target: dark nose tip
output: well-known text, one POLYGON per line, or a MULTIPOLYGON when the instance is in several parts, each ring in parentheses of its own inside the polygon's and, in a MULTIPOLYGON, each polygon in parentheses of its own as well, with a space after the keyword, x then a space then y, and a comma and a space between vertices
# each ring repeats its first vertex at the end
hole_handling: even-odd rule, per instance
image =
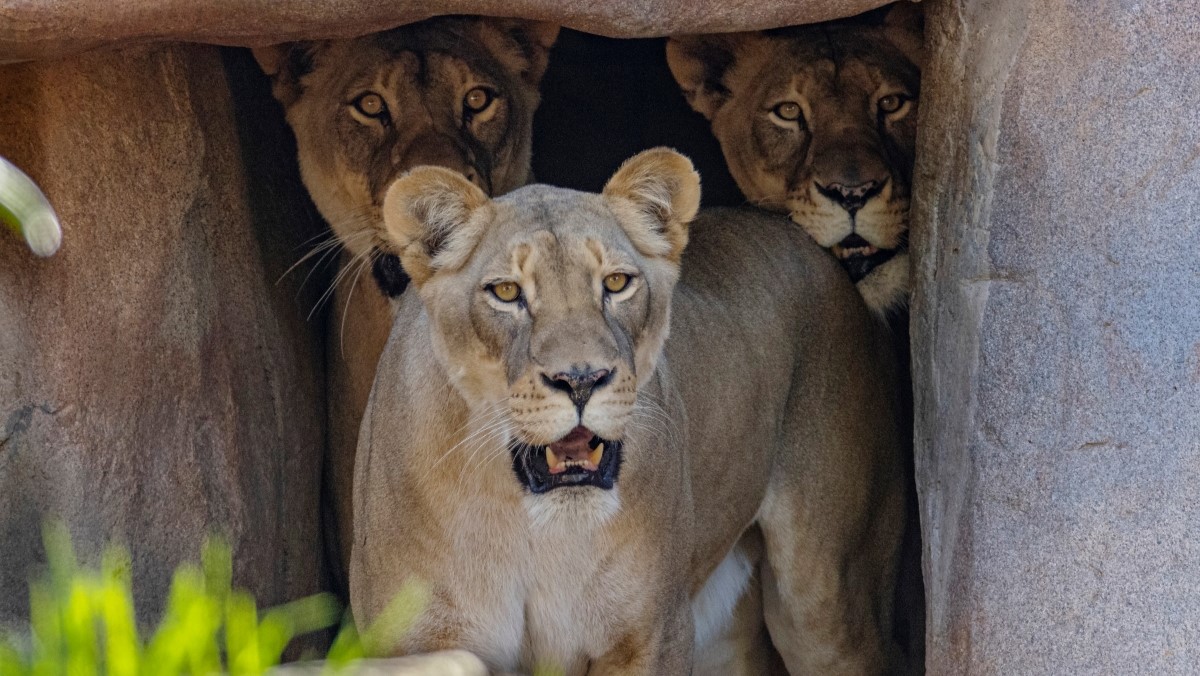
POLYGON ((860 209, 873 197, 879 193, 884 185, 883 181, 874 180, 854 185, 848 185, 841 183, 831 183, 824 185, 818 184, 818 190, 827 197, 841 206, 852 214, 860 209))
POLYGON ((594 392, 611 382, 615 369, 593 369, 585 367, 576 367, 566 371, 557 372, 549 376, 542 374, 543 382, 549 387, 562 391, 568 395, 580 414, 594 392))

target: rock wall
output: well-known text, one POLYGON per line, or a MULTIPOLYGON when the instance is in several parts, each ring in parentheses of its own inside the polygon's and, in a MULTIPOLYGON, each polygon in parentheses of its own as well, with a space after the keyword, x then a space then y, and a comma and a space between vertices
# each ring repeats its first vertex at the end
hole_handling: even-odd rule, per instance
POLYGON ((304 0, 59 0, 0 0, 0 62, 27 59, 54 58, 101 46, 151 40, 180 40, 244 46, 257 46, 292 40, 356 36, 427 18, 435 14, 475 14, 552 20, 571 28, 614 37, 642 37, 674 34, 749 30, 820 21, 853 15, 886 4, 887 0, 631 0, 596 2, 585 0, 393 0, 342 0, 323 2, 304 0))
POLYGON ((912 316, 918 476, 927 548, 929 670, 935 674, 1192 673, 1200 660, 1200 411, 1200 264, 1193 252, 1200 243, 1200 74, 1200 13, 1194 3, 995 0, 938 0, 928 3, 927 34, 933 54, 923 78, 921 143, 914 217, 917 287, 912 316))
POLYGON ((297 295, 302 273, 276 282, 320 223, 306 212, 286 131, 274 117, 252 114, 261 101, 230 93, 255 72, 248 56, 200 46, 162 46, 96 53, 74 59, 0 67, 0 152, 26 170, 41 186, 63 219, 64 245, 54 258, 36 260, 18 240, 0 236, 0 623, 28 615, 26 585, 41 559, 40 530, 44 518, 64 518, 85 558, 93 558, 109 537, 132 548, 139 606, 150 616, 164 599, 170 572, 180 560, 198 558, 200 542, 210 530, 226 532, 234 545, 235 578, 270 604, 317 591, 323 574, 317 510, 324 427, 322 350, 313 323, 304 321, 312 293, 297 295))

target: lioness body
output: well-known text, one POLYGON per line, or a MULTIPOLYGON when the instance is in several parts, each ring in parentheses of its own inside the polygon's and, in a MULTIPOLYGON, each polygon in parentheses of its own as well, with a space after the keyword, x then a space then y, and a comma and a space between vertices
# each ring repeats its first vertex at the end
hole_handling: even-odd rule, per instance
MULTIPOLYGON (((834 262, 785 220, 756 211, 710 210, 686 229, 692 213, 651 189, 640 192, 636 182, 657 173, 682 181, 679 166, 649 151, 621 168, 603 197, 534 185, 491 203, 474 205, 459 240, 448 227, 436 239, 398 236, 406 269, 428 267, 431 249, 453 239, 433 260, 458 262, 414 274, 420 290, 402 297, 360 434, 356 478, 356 534, 351 577, 352 606, 360 624, 374 620, 407 579, 429 584, 432 599, 412 629, 399 640, 402 653, 465 647, 498 669, 564 668, 567 674, 683 674, 690 670, 695 626, 692 604, 747 528, 756 523, 765 536, 763 603, 773 639, 792 673, 879 673, 890 665, 890 598, 903 515, 892 366, 861 301, 834 262), (543 494, 517 481, 529 459, 511 446, 517 437, 548 444, 575 424, 586 425, 600 439, 619 439, 619 481, 611 488, 560 486, 543 494), (575 412, 550 379, 527 378, 565 354, 568 363, 608 361, 603 372, 616 378, 575 412), (514 265, 527 270, 522 286, 538 288, 525 311, 483 296, 471 306, 469 323, 455 307, 478 293, 474 278, 490 266, 503 269, 513 242, 514 265), (633 295, 605 306, 603 322, 590 313, 589 288, 576 271, 614 259, 638 269, 633 295), (644 220, 679 210, 682 222, 647 229, 644 220), (487 328, 493 320, 514 328, 508 336, 487 328), (679 252, 689 237, 679 282, 679 252)), ((413 197, 435 220, 450 210, 432 197, 413 197)), ((723 626, 729 617, 700 617, 700 625, 723 626)))

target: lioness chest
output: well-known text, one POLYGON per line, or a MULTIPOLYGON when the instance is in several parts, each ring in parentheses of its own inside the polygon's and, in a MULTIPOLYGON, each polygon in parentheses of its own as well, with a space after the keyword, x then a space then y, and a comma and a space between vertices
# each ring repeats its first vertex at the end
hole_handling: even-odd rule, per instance
MULTIPOLYGON (((590 662, 608 651, 625 636, 646 602, 646 552, 639 551, 636 538, 622 537, 620 518, 604 525, 558 518, 542 524, 521 504, 503 511, 521 527, 485 532, 475 528, 476 538, 458 537, 455 555, 447 563, 460 570, 453 578, 464 581, 454 594, 457 607, 469 608, 463 643, 496 668, 517 670, 546 667, 569 676, 586 674, 590 662)), ((495 504, 483 508, 496 511, 495 504)))

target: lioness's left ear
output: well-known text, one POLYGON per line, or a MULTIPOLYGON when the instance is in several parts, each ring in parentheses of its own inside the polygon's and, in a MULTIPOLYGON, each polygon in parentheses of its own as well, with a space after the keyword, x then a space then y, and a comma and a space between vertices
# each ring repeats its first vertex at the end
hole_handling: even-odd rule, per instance
POLYGON ((603 192, 634 245, 644 255, 666 257, 674 261, 679 260, 688 239, 688 225, 695 217, 700 205, 700 178, 689 159, 672 149, 661 147, 645 151, 625 161, 604 187, 603 192))
POLYGON ((497 57, 504 61, 510 61, 505 58, 513 45, 522 64, 513 64, 520 72, 522 78, 529 84, 536 87, 544 75, 549 63, 549 53, 557 38, 560 31, 560 25, 548 22, 516 19, 487 18, 483 20, 498 30, 509 42, 508 49, 492 44, 485 32, 483 39, 484 44, 491 46, 497 57))
POLYGON ((420 166, 404 174, 389 187, 383 203, 384 236, 400 259, 403 268, 419 288, 438 271, 458 269, 466 262, 483 232, 490 217, 490 200, 484 192, 458 172, 442 167, 420 166))

